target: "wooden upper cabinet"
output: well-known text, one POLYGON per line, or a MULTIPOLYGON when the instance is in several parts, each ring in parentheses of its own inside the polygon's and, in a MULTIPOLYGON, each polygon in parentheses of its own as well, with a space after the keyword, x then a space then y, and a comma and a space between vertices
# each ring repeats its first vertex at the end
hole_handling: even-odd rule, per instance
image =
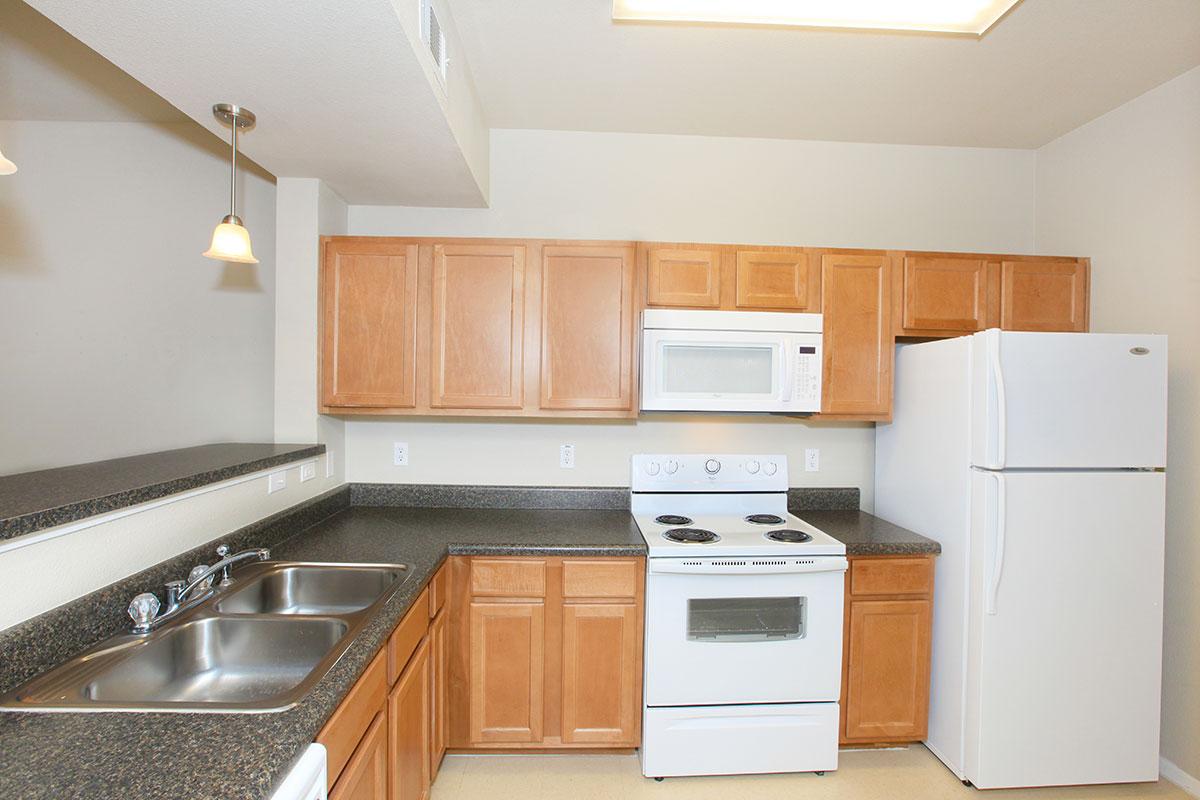
POLYGON ((647 305, 654 306, 718 309, 721 305, 721 250, 717 248, 706 248, 680 249, 653 245, 648 248, 647 267, 647 305))
POLYGON ((541 294, 540 408, 552 410, 633 410, 635 307, 635 248, 631 246, 546 246, 542 249, 541 294))
POLYGON ((955 334, 975 332, 988 327, 989 271, 987 259, 929 256, 909 256, 904 259, 902 328, 904 333, 921 332, 955 334))
POLYGON ((521 245, 457 244, 438 244, 433 247, 432 306, 430 353, 431 366, 430 407, 452 409, 519 409, 523 401, 523 354, 525 247, 521 245))
POLYGON ((891 324, 891 258, 886 255, 861 255, 828 253, 822 256, 822 292, 824 365, 822 399, 822 413, 886 418, 891 412, 892 374, 894 336, 891 324))
POLYGON ((418 250, 416 245, 398 247, 388 242, 330 241, 325 244, 321 286, 322 297, 321 402, 325 407, 379 407, 412 408, 415 402, 416 325, 418 250))
POLYGON ((804 312, 814 312, 820 310, 820 266, 816 259, 802 250, 737 250, 735 265, 735 308, 749 310, 774 310, 804 312))
POLYGON ((1089 318, 1089 265, 1086 259, 1074 260, 1038 260, 1003 261, 1001 265, 1001 327, 1006 330, 1083 332, 1088 330, 1089 318))

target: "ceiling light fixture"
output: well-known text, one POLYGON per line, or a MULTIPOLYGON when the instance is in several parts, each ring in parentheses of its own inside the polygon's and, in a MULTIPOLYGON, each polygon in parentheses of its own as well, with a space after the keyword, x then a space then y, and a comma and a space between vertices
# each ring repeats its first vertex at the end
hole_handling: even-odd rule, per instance
POLYGON ((231 104, 222 103, 213 106, 213 115, 217 120, 231 127, 231 161, 230 212, 216 227, 213 233, 210 248, 202 255, 216 260, 241 263, 258 264, 258 260, 253 255, 249 233, 236 213, 236 174, 237 140, 239 130, 249 130, 255 126, 256 116, 247 109, 231 104))
POLYGON ((15 163, 5 157, 1 151, 0 153, 0 175, 10 175, 18 171, 18 169, 15 163))
POLYGON ((1020 0, 835 0, 613 0, 613 19, 620 20, 675 22, 693 22, 950 33, 981 36, 1020 0))

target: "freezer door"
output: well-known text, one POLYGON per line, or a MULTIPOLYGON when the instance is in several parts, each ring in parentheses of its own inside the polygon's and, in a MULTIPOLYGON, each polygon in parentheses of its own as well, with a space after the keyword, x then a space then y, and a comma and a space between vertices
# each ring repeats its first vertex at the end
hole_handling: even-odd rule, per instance
POLYGON ((965 776, 980 788, 995 788, 1150 781, 1158 777, 1163 585, 1165 474, 1152 472, 975 473, 972 480, 972 550, 982 556, 972 560, 966 697, 965 776))
POLYGON ((990 469, 1117 468, 1160 468, 1166 465, 1167 343, 1165 335, 1030 333, 990 330, 974 335, 972 343, 972 465, 990 469))

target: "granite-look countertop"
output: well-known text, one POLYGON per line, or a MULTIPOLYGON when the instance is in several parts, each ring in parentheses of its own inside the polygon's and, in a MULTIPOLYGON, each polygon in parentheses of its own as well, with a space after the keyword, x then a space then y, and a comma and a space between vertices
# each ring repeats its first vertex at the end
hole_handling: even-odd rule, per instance
POLYGON ((0 477, 0 541, 130 506, 254 472, 321 455, 327 448, 322 444, 218 443, 0 477))
POLYGON ((291 560, 404 563, 411 565, 412 576, 360 633, 337 664, 296 707, 285 712, 265 714, 0 713, 0 796, 25 800, 135 796, 141 800, 265 799, 307 744, 311 742, 447 554, 584 555, 644 555, 646 546, 627 510, 422 509, 350 507, 273 547, 274 557, 291 560))
POLYGON ((918 555, 939 554, 941 549, 940 543, 865 512, 857 510, 792 510, 797 516, 845 544, 848 555, 918 555))

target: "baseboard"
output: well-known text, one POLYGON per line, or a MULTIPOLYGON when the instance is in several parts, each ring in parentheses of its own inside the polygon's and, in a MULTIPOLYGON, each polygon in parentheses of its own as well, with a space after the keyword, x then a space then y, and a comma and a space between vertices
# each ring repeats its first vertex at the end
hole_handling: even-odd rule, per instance
POLYGON ((1200 778, 1190 775, 1165 757, 1160 757, 1160 773, 1162 777, 1173 783, 1194 797, 1200 798, 1200 778))

